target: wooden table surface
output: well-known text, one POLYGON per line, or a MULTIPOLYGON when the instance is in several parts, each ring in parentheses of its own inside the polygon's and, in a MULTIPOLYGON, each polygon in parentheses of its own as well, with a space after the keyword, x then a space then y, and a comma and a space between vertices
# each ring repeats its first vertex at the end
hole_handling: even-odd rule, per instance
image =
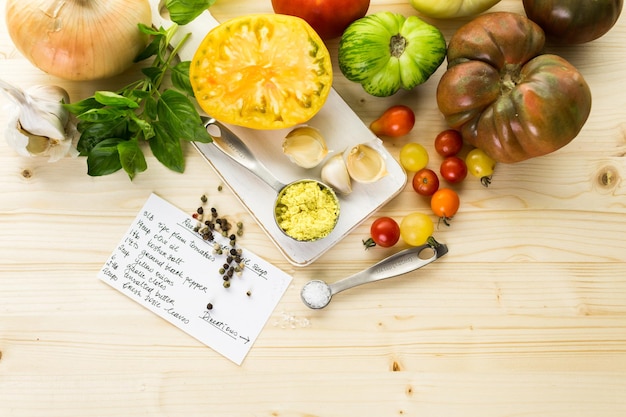
MULTIPOLYGON (((610 33, 595 42, 575 47, 548 47, 576 65, 588 81, 594 97, 592 114, 577 140, 552 155, 513 165, 499 165, 492 186, 485 189, 471 177, 458 187, 463 205, 449 228, 439 227, 434 235, 451 248, 448 256, 418 272, 351 290, 338 296, 326 310, 312 311, 301 303, 298 292, 306 281, 319 276, 330 281, 352 274, 401 248, 364 250, 360 241, 368 235, 370 218, 309 267, 293 267, 272 244, 228 188, 220 192, 220 205, 244 222, 246 231, 241 243, 294 278, 241 367, 235 364, 101 282, 96 275, 150 194, 155 192, 183 210, 194 211, 201 193, 218 194, 219 177, 191 146, 186 147, 187 167, 184 175, 170 172, 148 156, 148 170, 131 181, 123 173, 97 178, 88 177, 83 157, 50 163, 44 158, 20 158, 0 136, 0 372, 0 416, 173 416, 337 417, 342 416, 549 417, 626 416, 626 160, 626 96, 625 92, 626 20, 622 17, 610 33)), ((438 161, 431 143, 435 135, 445 127, 435 103, 435 89, 443 67, 422 87, 387 98, 372 98, 343 77, 336 66, 334 87, 367 125, 389 105, 403 103, 412 106, 418 115, 415 129, 406 137, 384 141, 394 157, 405 142, 418 141, 431 151, 432 165, 438 161)), ((112 89, 137 75, 132 70, 112 80, 87 83, 67 82, 39 72, 14 49, 3 20, 0 24, 0 78, 18 85, 53 84, 64 85, 74 100, 90 95, 97 89, 112 89)), ((219 21, 251 12, 272 12, 270 0, 218 0, 210 10, 219 21)), ((373 216, 390 215, 398 220, 412 211, 429 212, 427 205, 409 186, 373 216)), ((416 15, 407 1, 372 0, 369 13, 387 10, 416 15)), ((435 22, 448 39, 464 20, 435 22)), ((524 11, 520 1, 504 0, 492 10, 524 11)), ((337 39, 327 42, 336 64, 337 39)))

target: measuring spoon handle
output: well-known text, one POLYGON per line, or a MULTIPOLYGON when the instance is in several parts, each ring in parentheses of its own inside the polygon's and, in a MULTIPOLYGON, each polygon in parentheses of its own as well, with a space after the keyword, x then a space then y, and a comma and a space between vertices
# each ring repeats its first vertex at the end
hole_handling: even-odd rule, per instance
POLYGON ((217 148, 234 161, 250 171, 272 188, 278 193, 285 185, 276 178, 256 157, 242 140, 238 136, 225 126, 211 117, 201 116, 204 127, 208 130, 212 125, 219 130, 219 134, 209 131, 217 148))
POLYGON ((448 251, 447 245, 438 243, 433 245, 429 244, 425 244, 421 246, 406 249, 390 256, 360 272, 348 277, 330 284, 331 296, 337 293, 359 285, 398 276, 418 269, 428 264, 445 255, 448 251), (432 256, 425 258, 421 257, 421 253, 428 250, 433 252, 432 256))

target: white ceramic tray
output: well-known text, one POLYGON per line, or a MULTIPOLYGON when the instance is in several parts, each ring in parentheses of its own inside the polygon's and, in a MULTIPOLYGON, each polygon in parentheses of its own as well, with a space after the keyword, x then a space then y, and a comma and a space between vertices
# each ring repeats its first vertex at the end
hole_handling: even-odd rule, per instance
MULTIPOLYGON (((356 144, 366 143, 378 149, 385 158, 389 174, 372 185, 353 182, 353 192, 346 196, 340 196, 340 216, 336 227, 329 236, 314 242, 298 242, 284 235, 275 223, 272 210, 277 192, 253 174, 225 155, 212 143, 205 144, 195 143, 196 147, 223 180, 233 191, 289 262, 297 266, 304 266, 311 263, 336 244, 352 230, 401 191, 406 184, 407 176, 403 169, 384 147, 382 143, 360 119, 337 93, 333 88, 326 102, 317 115, 306 123, 320 130, 328 145, 329 157, 356 144)), ((249 129, 237 126, 226 125, 230 130, 241 138, 261 162, 284 184, 300 178, 319 178, 320 165, 313 169, 303 169, 292 163, 282 152, 282 140, 291 129, 266 131, 249 129)), ((198 46, 208 31, 219 23, 207 11, 191 23, 178 29, 178 37, 191 32, 190 38, 180 52, 181 60, 191 60, 198 46)), ((159 15, 159 0, 152 0, 154 25, 167 28, 171 23, 159 15)))

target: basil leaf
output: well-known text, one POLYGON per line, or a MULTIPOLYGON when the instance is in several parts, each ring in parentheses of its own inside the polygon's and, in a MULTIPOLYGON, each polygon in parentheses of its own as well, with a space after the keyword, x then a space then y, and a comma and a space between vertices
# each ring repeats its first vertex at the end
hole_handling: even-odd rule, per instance
POLYGON ((145 140, 149 139, 153 137, 155 133, 154 134, 154 129, 151 123, 138 117, 134 114, 131 114, 130 120, 132 121, 130 128, 131 131, 134 132, 141 131, 145 140))
POLYGON ((197 110, 187 96, 177 91, 169 89, 164 91, 160 99, 157 103, 157 112, 159 121, 164 123, 164 127, 170 132, 176 132, 179 138, 188 141, 196 141, 206 143, 211 142, 212 139, 203 125, 197 110))
POLYGON ((164 72, 165 70, 160 68, 150 67, 146 67, 141 70, 144 75, 146 75, 153 84, 156 84, 164 72))
POLYGON ((189 77, 190 61, 184 61, 179 63, 172 69, 171 74, 171 79, 174 87, 175 87, 188 95, 193 96, 194 94, 189 77))
POLYGON ((133 62, 135 63, 140 62, 153 56, 158 52, 160 43, 160 35, 155 37, 134 59, 133 62))
POLYGON ((145 171, 147 168, 147 164, 143 152, 139 146, 138 141, 135 139, 120 142, 117 146, 117 148, 119 155, 119 161, 131 180, 134 178, 137 173, 145 171))
POLYGON ((74 114, 79 115, 87 111, 96 108, 100 108, 104 106, 97 102, 94 97, 90 97, 74 103, 62 104, 69 112, 74 114))
POLYGON ((152 97, 148 97, 144 102, 144 112, 148 119, 149 120, 156 120, 158 116, 157 117, 157 113, 156 106, 157 108, 157 103, 156 99, 152 97))
POLYGON ((79 122, 77 129, 82 134, 77 145, 77 149, 82 156, 87 156, 96 145, 110 138, 125 138, 129 136, 128 119, 121 119, 114 123, 110 121, 102 123, 93 123, 79 122))
POLYGON ((180 25, 185 25, 189 23, 206 10, 216 1, 214 0, 166 0, 165 5, 169 12, 171 20, 180 25))
POLYGON ((122 168, 119 155, 118 146, 122 139, 111 138, 102 141, 95 146, 89 153, 87 157, 88 175, 93 176, 100 176, 112 174, 122 168))
POLYGON ((160 28, 161 29, 157 29, 152 26, 146 25, 142 23, 139 23, 138 26, 140 32, 148 35, 155 36, 163 35, 164 33, 164 29, 160 28))
POLYGON ((80 114, 77 118, 82 121, 95 123, 96 122, 104 122, 116 120, 124 117, 124 113, 119 111, 118 109, 106 108, 93 108, 95 109, 88 110, 80 114))
POLYGON ((154 156, 165 166, 173 171, 181 173, 184 172, 185 164, 181 143, 176 134, 168 131, 164 124, 160 122, 156 122, 153 126, 155 134, 148 142, 154 156))
POLYGON ((116 93, 109 91, 95 91, 94 97, 97 102, 106 106, 121 108, 129 108, 134 109, 139 107, 139 104, 133 100, 116 93))

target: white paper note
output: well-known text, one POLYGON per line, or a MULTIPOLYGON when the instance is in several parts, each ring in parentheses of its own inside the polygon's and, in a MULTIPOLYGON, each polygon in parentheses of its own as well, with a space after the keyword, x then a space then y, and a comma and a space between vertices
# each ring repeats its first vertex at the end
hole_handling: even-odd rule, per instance
MULTIPOLYGON (((149 198, 97 276, 111 286, 231 360, 240 365, 275 308, 291 281, 291 277, 246 249, 242 248, 243 271, 230 279, 230 287, 225 289, 223 277, 219 270, 226 260, 226 254, 221 255, 214 252, 214 243, 205 240, 194 229, 199 221, 154 194, 149 198)), ((215 232, 215 240, 225 248, 230 248, 229 240, 215 232)))

